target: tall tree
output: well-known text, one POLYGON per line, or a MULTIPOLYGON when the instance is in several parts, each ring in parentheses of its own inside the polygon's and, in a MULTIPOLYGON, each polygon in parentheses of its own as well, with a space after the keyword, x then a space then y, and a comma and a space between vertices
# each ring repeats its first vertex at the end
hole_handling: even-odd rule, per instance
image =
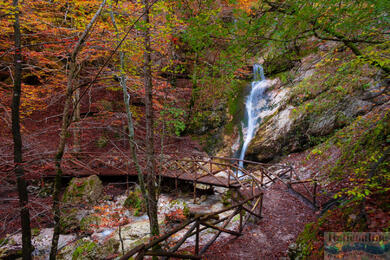
POLYGON ((149 0, 143 0, 144 10, 143 22, 144 22, 143 34, 144 40, 144 63, 143 67, 145 96, 146 136, 146 178, 148 206, 148 214, 150 226, 150 232, 152 236, 159 236, 159 228, 157 214, 158 192, 157 193, 158 185, 156 175, 156 165, 154 147, 154 127, 153 104, 153 89, 152 80, 151 57, 152 50, 151 47, 151 41, 149 23, 149 15, 150 11, 149 4, 150 6, 149 0))
POLYGON ((57 148, 55 159, 56 174, 53 197, 54 224, 55 223, 50 255, 50 259, 52 260, 56 259, 58 242, 60 231, 60 194, 62 171, 61 165, 66 141, 66 137, 72 116, 70 116, 72 101, 72 97, 75 90, 74 83, 76 76, 77 78, 78 70, 77 57, 89 36, 92 28, 104 7, 106 0, 103 0, 95 14, 83 32, 69 57, 69 68, 66 95, 64 107, 62 115, 62 120, 59 144, 57 148))
POLYGON ((32 259, 31 255, 32 249, 31 244, 31 240, 30 217, 28 205, 28 196, 23 166, 22 165, 23 160, 22 157, 22 142, 20 130, 20 113, 19 109, 20 105, 22 71, 21 38, 18 1, 19 0, 13 0, 14 16, 14 38, 15 44, 14 67, 14 83, 12 103, 12 132, 14 144, 14 156, 15 172, 17 179, 17 186, 21 213, 22 239, 22 249, 23 259, 32 259))
MULTIPOLYGON (((122 88, 123 96, 126 112, 127 119, 127 123, 129 134, 128 134, 130 150, 133 161, 136 167, 139 183, 140 188, 146 205, 148 205, 147 195, 145 185, 143 173, 138 159, 135 144, 135 137, 134 139, 135 134, 133 121, 133 117, 130 108, 130 96, 127 90, 126 78, 125 69, 125 54, 121 46, 119 50, 120 66, 120 70, 119 81, 122 88)), ((115 29, 117 41, 120 45, 121 40, 119 36, 119 31, 111 3, 110 5, 110 14, 114 29, 115 29)))

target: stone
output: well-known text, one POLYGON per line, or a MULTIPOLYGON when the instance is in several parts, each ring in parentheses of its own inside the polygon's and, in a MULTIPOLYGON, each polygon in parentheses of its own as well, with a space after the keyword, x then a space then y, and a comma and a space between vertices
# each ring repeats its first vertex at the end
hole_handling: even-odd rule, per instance
POLYGON ((94 242, 87 238, 83 238, 77 242, 77 246, 73 252, 72 255, 72 260, 87 260, 100 259, 104 259, 99 255, 98 250, 98 245, 94 242))
POLYGON ((80 224, 80 230, 85 233, 93 233, 96 228, 101 222, 101 217, 96 214, 91 214, 86 216, 85 216, 81 219, 80 224))
POLYGON ((99 246, 98 252, 100 253, 100 257, 102 257, 102 259, 107 259, 108 257, 113 255, 117 253, 120 245, 120 242, 117 240, 113 238, 109 238, 111 239, 106 240, 100 248, 99 246))
MULTIPOLYGON (((285 108, 276 110, 274 114, 264 119, 251 142, 247 150, 246 158, 251 158, 260 161, 269 161, 284 153, 289 153, 299 151, 313 145, 310 141, 310 137, 320 137, 332 134, 335 130, 345 126, 352 122, 356 116, 367 114, 373 107, 373 103, 362 100, 357 97, 349 97, 343 99, 337 103, 329 106, 329 108, 323 112, 319 113, 304 111, 297 112, 296 108, 290 105, 279 105, 285 108)), ((280 101, 284 103, 284 98, 280 101)))
POLYGON ((278 113, 268 120, 268 121, 261 125, 255 136, 252 140, 247 150, 247 154, 256 156, 256 159, 260 161, 269 160, 271 159, 282 150, 283 143, 287 136, 291 131, 294 120, 291 116, 292 111, 295 107, 289 106, 283 110, 278 113))
POLYGON ((123 207, 127 209, 132 209, 133 211, 134 216, 138 216, 143 215, 146 211, 146 205, 143 199, 141 191, 139 187, 137 187, 133 190, 135 191, 130 191, 129 194, 123 204, 123 207))
POLYGON ((364 101, 359 99, 355 97, 348 97, 335 106, 330 108, 329 110, 323 113, 319 116, 314 117, 311 122, 308 128, 308 134, 316 136, 323 136, 327 135, 331 133, 336 129, 345 126, 357 116, 359 115, 363 115, 370 111, 373 106, 371 102, 364 101))
POLYGON ((210 189, 210 185, 198 183, 196 185, 196 189, 205 190, 209 190, 210 189))
MULTIPOLYGON (((34 255, 45 255, 49 254, 51 247, 51 241, 53 234, 53 228, 46 228, 41 230, 40 234, 33 239, 32 243, 35 249, 34 251, 34 255)), ((74 234, 69 234, 67 235, 60 235, 58 243, 58 248, 60 249, 64 247, 76 239, 76 235, 74 234)))
POLYGON ((60 232, 63 234, 67 234, 75 231, 79 229, 80 229, 80 223, 82 219, 87 213, 85 210, 80 210, 77 208, 65 208, 61 210, 60 228, 60 232))
POLYGON ((199 203, 201 203, 207 200, 207 196, 205 195, 201 195, 200 200, 199 198, 199 203))
MULTIPOLYGON (((147 243, 150 237, 149 232, 150 232, 149 223, 147 219, 146 219, 142 221, 138 221, 121 227, 121 235, 123 242, 125 252, 126 251, 130 250, 135 247, 141 244, 142 243, 147 243)), ((119 229, 117 229, 114 234, 113 237, 115 240, 120 241, 119 234, 119 229)))
POLYGON ((102 198, 103 194, 103 186, 101 180, 95 175, 84 178, 73 178, 70 182, 64 194, 63 198, 63 202, 72 205, 87 205, 89 206, 94 205, 102 198))
POLYGON ((336 114, 330 113, 331 114, 326 113, 319 117, 315 119, 317 120, 313 120, 308 129, 308 133, 315 136, 324 136, 329 134, 334 130, 336 121, 336 114))

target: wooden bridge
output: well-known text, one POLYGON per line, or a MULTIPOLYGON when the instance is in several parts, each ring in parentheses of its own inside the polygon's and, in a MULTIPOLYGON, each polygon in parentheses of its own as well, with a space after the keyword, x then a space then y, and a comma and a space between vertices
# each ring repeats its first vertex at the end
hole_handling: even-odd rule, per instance
MULTIPOLYGON (((185 181, 193 183, 193 198, 196 203, 197 184, 203 184, 212 187, 223 187, 231 190, 232 194, 233 205, 225 209, 204 215, 196 215, 166 234, 145 244, 139 246, 126 253, 121 259, 124 260, 136 255, 136 259, 141 259, 145 256, 160 256, 166 259, 170 257, 188 259, 201 259, 202 254, 214 243, 221 233, 225 233, 235 236, 240 236, 244 227, 251 218, 255 221, 262 219, 263 195, 265 190, 273 183, 279 182, 284 184, 290 191, 310 205, 313 209, 317 209, 316 202, 317 182, 313 180, 301 180, 291 165, 281 164, 267 164, 233 158, 217 157, 206 157, 202 155, 194 155, 182 157, 177 155, 166 155, 157 162, 158 175, 164 178, 174 179, 177 187, 179 181, 185 181), (177 253, 186 240, 195 235, 194 253, 190 255, 177 253), (202 247, 199 241, 203 231, 213 229, 218 232, 202 247), (172 246, 167 247, 166 241, 175 234, 185 230, 185 234, 172 246), (239 215, 239 223, 237 230, 227 229, 236 215, 239 215), (304 186, 304 192, 294 189, 295 185, 304 186), (220 219, 219 215, 228 211, 229 215, 220 219), (160 249, 159 251, 151 250, 158 245, 160 249), (239 166, 241 161, 245 164, 245 168, 239 166)), ((72 170, 82 174, 76 174, 79 176, 95 174, 100 175, 95 163, 103 164, 106 166, 105 170, 110 168, 121 175, 135 175, 123 166, 113 164, 109 162, 119 163, 127 158, 118 159, 118 155, 111 155, 115 157, 111 160, 96 158, 91 158, 86 164, 75 158, 67 158, 72 165, 72 170)), ((65 171, 69 174, 73 171, 65 171)))

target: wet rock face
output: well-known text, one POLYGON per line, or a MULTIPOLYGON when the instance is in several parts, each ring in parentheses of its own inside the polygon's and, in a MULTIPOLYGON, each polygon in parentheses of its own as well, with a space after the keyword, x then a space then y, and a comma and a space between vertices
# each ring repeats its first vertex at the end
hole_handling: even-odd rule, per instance
POLYGON ((75 205, 85 204, 90 205, 95 205, 98 201, 98 200, 102 198, 103 192, 103 186, 101 180, 95 175, 84 178, 73 178, 66 189, 63 198, 63 202, 68 204, 75 205))
POLYGON ((299 151, 311 146, 310 138, 326 136, 333 133, 337 129, 343 127, 348 124, 357 116, 366 114, 372 108, 373 104, 369 102, 361 100, 356 97, 348 97, 336 105, 331 107, 325 112, 320 114, 305 112, 298 115, 294 115, 295 108, 292 106, 288 106, 284 109, 279 111, 267 121, 260 126, 247 151, 248 156, 260 161, 266 161, 271 160, 275 157, 284 153, 289 153, 299 151))
POLYGON ((290 114, 294 107, 290 106, 278 113, 272 117, 262 125, 260 127, 247 150, 247 155, 250 155, 260 161, 265 161, 271 159, 282 150, 282 147, 285 142, 288 135, 292 132, 294 120, 291 119, 290 114))
POLYGON ((370 111, 373 106, 373 104, 369 102, 361 100, 355 97, 350 97, 339 103, 339 104, 325 112, 325 113, 319 116, 311 116, 310 122, 307 133, 314 136, 323 136, 327 135, 331 133, 336 129, 344 126, 355 117, 359 115, 363 115, 370 111))

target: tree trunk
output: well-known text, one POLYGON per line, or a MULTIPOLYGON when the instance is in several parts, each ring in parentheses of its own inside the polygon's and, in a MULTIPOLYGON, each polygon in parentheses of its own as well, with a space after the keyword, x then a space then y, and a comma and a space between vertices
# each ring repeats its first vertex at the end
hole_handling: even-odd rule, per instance
POLYGON ((73 151, 76 155, 81 152, 80 139, 80 113, 80 88, 78 88, 74 91, 73 98, 73 105, 74 109, 73 114, 73 120, 74 124, 73 131, 73 151))
POLYGON ((21 90, 22 62, 21 48, 21 38, 19 18, 18 0, 13 0, 13 5, 15 14, 14 29, 15 52, 14 59, 14 85, 12 103, 12 131, 14 146, 14 158, 15 172, 17 180, 17 187, 21 212, 20 212, 22 231, 22 250, 23 260, 32 259, 31 254, 32 253, 31 240, 30 217, 28 205, 28 195, 25 178, 24 177, 24 170, 22 164, 22 142, 20 130, 20 111, 19 113, 21 90))
MULTIPOLYGON (((142 195, 143 195, 143 199, 148 209, 148 202, 143 173, 138 160, 136 151, 134 133, 134 127, 131 110, 130 109, 130 96, 127 90, 126 78, 125 71, 125 59, 124 61, 125 55, 121 49, 119 53, 120 59, 120 76, 119 78, 123 93, 123 97, 126 111, 127 118, 127 122, 129 133, 128 137, 129 139, 129 144, 133 161, 136 167, 140 187, 142 195)), ((120 42, 119 32, 114 15, 111 4, 110 5, 110 14, 114 29, 115 29, 118 42, 120 42)))
POLYGON ((144 66, 143 70, 144 74, 145 103, 146 123, 146 168, 147 178, 146 182, 148 195, 148 213, 150 225, 150 230, 151 236, 159 236, 159 228, 157 216, 157 204, 158 200, 157 193, 156 166, 154 150, 154 129, 153 106, 152 100, 153 94, 151 63, 151 44, 150 40, 149 17, 149 0, 143 0, 144 10, 144 14, 143 19, 145 28, 144 29, 144 66))
POLYGON ((70 110, 72 103, 72 97, 74 90, 74 81, 77 74, 76 67, 77 69, 77 57, 89 35, 89 33, 93 25, 99 16, 107 0, 103 0, 99 8, 79 39, 70 56, 69 61, 69 71, 67 83, 66 97, 62 117, 62 122, 61 126, 60 139, 55 158, 56 175, 53 196, 54 229, 50 254, 50 260, 56 259, 58 242, 60 231, 60 194, 62 170, 61 165, 63 155, 66 141, 66 136, 68 132, 68 128, 71 122, 70 110))

